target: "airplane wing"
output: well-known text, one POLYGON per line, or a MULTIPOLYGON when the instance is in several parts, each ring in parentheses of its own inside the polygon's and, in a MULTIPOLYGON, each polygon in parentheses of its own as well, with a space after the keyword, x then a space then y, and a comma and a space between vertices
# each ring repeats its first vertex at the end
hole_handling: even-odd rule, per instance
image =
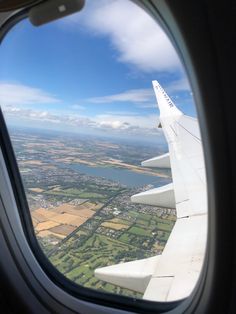
POLYGON ((205 170, 201 139, 197 120, 184 114, 177 108, 157 81, 153 81, 153 86, 160 111, 160 122, 169 147, 169 153, 143 162, 142 166, 163 168, 171 167, 173 183, 131 196, 132 202, 151 205, 166 208, 176 208, 177 219, 162 254, 154 257, 96 269, 94 274, 100 279, 127 288, 144 293, 143 298, 156 301, 172 301, 187 297, 192 291, 199 277, 204 258, 207 234, 207 200, 205 170))

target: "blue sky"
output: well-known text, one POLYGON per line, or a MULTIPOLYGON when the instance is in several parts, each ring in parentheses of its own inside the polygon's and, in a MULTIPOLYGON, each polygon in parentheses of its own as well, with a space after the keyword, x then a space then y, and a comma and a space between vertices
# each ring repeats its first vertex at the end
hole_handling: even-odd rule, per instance
POLYGON ((144 12, 134 4, 126 0, 107 0, 93 1, 89 0, 82 12, 37 28, 31 25, 28 20, 22 21, 13 28, 4 40, 0 51, 1 61, 0 84, 0 102, 8 122, 17 125, 94 134, 107 134, 111 136, 137 138, 154 141, 163 141, 162 131, 157 129, 158 119, 158 110, 151 84, 151 80, 158 80, 166 90, 177 106, 187 114, 195 116, 192 95, 183 69, 175 52, 166 36, 157 24, 144 12))

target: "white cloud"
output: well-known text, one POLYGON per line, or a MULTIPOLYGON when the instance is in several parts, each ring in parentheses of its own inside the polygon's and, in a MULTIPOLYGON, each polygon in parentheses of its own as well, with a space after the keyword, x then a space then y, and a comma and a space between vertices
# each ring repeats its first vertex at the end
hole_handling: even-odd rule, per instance
POLYGON ((137 105, 138 108, 147 109, 157 109, 158 108, 157 103, 158 102, 154 103, 141 103, 137 105))
POLYGON ((109 134, 115 134, 141 136, 161 136, 163 132, 157 129, 158 121, 157 115, 141 116, 140 115, 132 116, 109 114, 99 115, 92 117, 82 116, 73 114, 53 113, 46 111, 19 108, 11 106, 6 106, 3 110, 7 120, 10 118, 17 119, 17 121, 22 121, 26 125, 33 122, 35 126, 53 127, 53 125, 57 128, 64 129, 68 126, 79 131, 84 129, 86 130, 101 131, 107 133, 107 131, 112 132, 109 134))
POLYGON ((133 65, 145 72, 160 71, 166 71, 171 72, 182 68, 181 64, 175 50, 164 32, 158 24, 142 9, 130 1, 124 0, 100 0, 98 1, 88 2, 84 10, 78 14, 73 15, 64 20, 62 23, 74 29, 77 27, 86 26, 94 35, 101 36, 109 36, 113 47, 118 53, 117 57, 119 61, 133 65))
POLYGON ((42 104, 57 103, 61 101, 53 95, 50 94, 38 88, 36 88, 21 84, 10 83, 0 82, 0 106, 13 105, 13 106, 22 105, 42 104))
POLYGON ((8 117, 14 117, 20 119, 27 119, 33 121, 48 122, 53 123, 57 123, 57 124, 61 122, 60 117, 54 114, 49 113, 48 111, 44 111, 28 109, 16 107, 9 105, 3 107, 3 113, 8 117))
POLYGON ((159 119, 157 115, 150 115, 145 117, 141 116, 126 116, 106 115, 99 115, 95 117, 96 127, 100 129, 106 130, 115 134, 119 134, 128 136, 145 137, 157 137, 155 138, 163 137, 163 131, 157 128, 159 119))
POLYGON ((127 127, 133 128, 131 127, 150 129, 151 131, 154 127, 156 129, 159 123, 159 119, 157 114, 148 115, 142 116, 144 115, 133 116, 129 116, 123 115, 125 116, 119 115, 120 116, 109 114, 104 114, 102 115, 97 115, 94 119, 97 123, 102 125, 103 124, 109 125, 109 126, 117 129, 120 125, 123 129, 125 124, 125 129, 129 128, 127 127))
POLYGON ((117 94, 110 95, 98 97, 89 98, 88 101, 94 103, 103 103, 122 102, 145 102, 153 98, 153 94, 154 94, 152 89, 132 89, 134 90, 130 90, 117 94))
POLYGON ((166 89, 168 93, 172 93, 182 91, 191 91, 191 88, 188 80, 187 77, 177 80, 173 81, 167 86, 166 85, 166 89))
POLYGON ((125 111, 107 111, 103 113, 106 115, 121 116, 135 116, 140 115, 140 113, 136 111, 129 111, 123 110, 125 111))
POLYGON ((112 121, 106 120, 108 121, 101 121, 98 125, 103 128, 103 127, 107 128, 118 129, 123 130, 129 128, 129 124, 126 122, 122 122, 118 120, 112 121))
MULTIPOLYGON (((141 108, 154 108, 156 107, 155 100, 155 96, 154 92, 152 88, 147 88, 149 89, 135 89, 129 90, 116 94, 108 95, 97 97, 95 97, 87 99, 87 101, 97 104, 101 103, 126 102, 130 102, 135 103, 141 108)), ((190 93, 190 86, 188 82, 187 78, 181 78, 181 79, 173 81, 167 85, 162 87, 167 91, 167 93, 171 95, 172 94, 183 91, 189 91, 190 93)))

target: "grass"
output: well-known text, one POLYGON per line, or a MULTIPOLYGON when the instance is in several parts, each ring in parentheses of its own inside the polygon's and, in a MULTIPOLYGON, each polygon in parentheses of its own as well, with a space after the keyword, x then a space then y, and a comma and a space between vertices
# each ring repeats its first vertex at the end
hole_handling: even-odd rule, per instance
MULTIPOLYGON (((136 222, 130 227, 132 222, 116 217, 110 220, 100 219, 100 226, 104 223, 126 224, 129 229, 122 233, 118 239, 95 232, 89 236, 89 231, 85 232, 82 230, 65 244, 56 252, 49 257, 51 261, 64 275, 78 284, 86 287, 133 297, 141 297, 141 294, 101 281, 94 276, 94 269, 102 267, 117 264, 120 262, 126 262, 132 260, 153 256, 152 246, 155 250, 161 250, 165 244, 168 238, 174 222, 171 220, 161 218, 154 215, 140 213, 133 211, 127 212, 132 218, 136 218, 136 222), (87 235, 82 242, 77 243, 79 234, 87 235), (157 242, 155 243, 152 242, 153 237, 152 232, 156 231, 154 236, 157 242), (151 246, 148 248, 149 242, 151 246)), ((90 192, 83 192, 85 198, 91 198, 102 194, 90 192)), ((67 189, 70 193, 75 192, 71 189, 67 189)))
POLYGON ((145 229, 147 230, 140 228, 142 227, 133 226, 127 231, 130 233, 141 236, 145 236, 150 237, 151 235, 151 230, 145 229))
POLYGON ((45 191, 44 194, 51 195, 65 196, 70 197, 74 197, 79 195, 77 194, 68 193, 66 190, 56 191, 48 190, 50 191, 45 191))
POLYGON ((137 221, 136 219, 136 224, 147 227, 149 226, 150 221, 138 219, 137 221))
POLYGON ((102 199, 107 198, 107 195, 101 194, 94 192, 90 192, 83 189, 69 188, 70 189, 55 191, 51 190, 43 192, 45 193, 43 194, 51 195, 55 195, 71 197, 77 197, 87 199, 102 199))
POLYGON ((121 252, 125 250, 128 252, 130 251, 132 247, 126 244, 123 244, 116 240, 102 235, 93 234, 84 244, 82 247, 78 248, 81 258, 78 266, 73 268, 70 272, 65 273, 66 277, 76 281, 78 284, 95 289, 98 289, 106 292, 119 293, 126 295, 132 296, 141 297, 141 295, 127 289, 124 289, 111 284, 100 281, 95 277, 94 278, 93 270, 99 267, 107 266, 105 265, 109 264, 113 264, 117 263, 116 256, 121 252), (83 255, 86 253, 87 254, 85 259, 83 259, 83 255), (105 243, 106 244, 105 248, 100 245, 105 243))
POLYGON ((134 218, 137 218, 139 215, 139 213, 132 211, 130 211, 128 212, 129 216, 130 216, 134 218))
POLYGON ((153 216, 148 214, 139 213, 138 216, 139 220, 144 221, 149 221, 153 219, 153 216))
POLYGON ((63 190, 63 191, 69 194, 77 195, 82 192, 83 192, 83 190, 74 188, 69 188, 65 190, 63 190))
POLYGON ((172 230, 173 226, 173 224, 159 223, 158 222, 157 227, 160 231, 161 230, 170 232, 172 230))
POLYGON ((79 196, 80 198, 93 199, 102 199, 106 198, 106 196, 101 194, 90 192, 82 192, 84 193, 80 193, 79 196))
POLYGON ((130 242, 130 234, 126 233, 123 233, 119 238, 119 240, 123 242, 128 243, 130 242))

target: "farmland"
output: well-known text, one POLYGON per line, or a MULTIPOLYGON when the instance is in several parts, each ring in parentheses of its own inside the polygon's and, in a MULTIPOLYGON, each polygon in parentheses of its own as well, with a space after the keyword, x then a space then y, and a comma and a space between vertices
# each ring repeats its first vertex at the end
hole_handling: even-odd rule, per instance
POLYGON ((140 162, 158 154, 154 148, 148 146, 142 147, 117 141, 115 144, 103 139, 76 137, 69 137, 59 134, 43 134, 36 132, 19 131, 13 134, 13 142, 27 198, 36 237, 43 252, 58 270, 69 279, 81 286, 109 293, 115 293, 136 298, 143 296, 139 293, 98 280, 94 275, 94 270, 101 267, 154 256, 162 253, 176 219, 174 210, 145 205, 135 204, 130 201, 132 195, 170 182, 170 173, 165 171, 140 168, 140 162))
POLYGON ((32 218, 35 229, 36 235, 39 237, 45 237, 45 234, 49 234, 55 236, 66 237, 72 232, 95 214, 95 210, 99 208, 104 204, 98 203, 85 201, 81 204, 76 206, 68 203, 52 208, 54 209, 49 210, 42 208, 37 209, 32 212, 32 218), (48 233, 42 231, 48 231, 48 233))

